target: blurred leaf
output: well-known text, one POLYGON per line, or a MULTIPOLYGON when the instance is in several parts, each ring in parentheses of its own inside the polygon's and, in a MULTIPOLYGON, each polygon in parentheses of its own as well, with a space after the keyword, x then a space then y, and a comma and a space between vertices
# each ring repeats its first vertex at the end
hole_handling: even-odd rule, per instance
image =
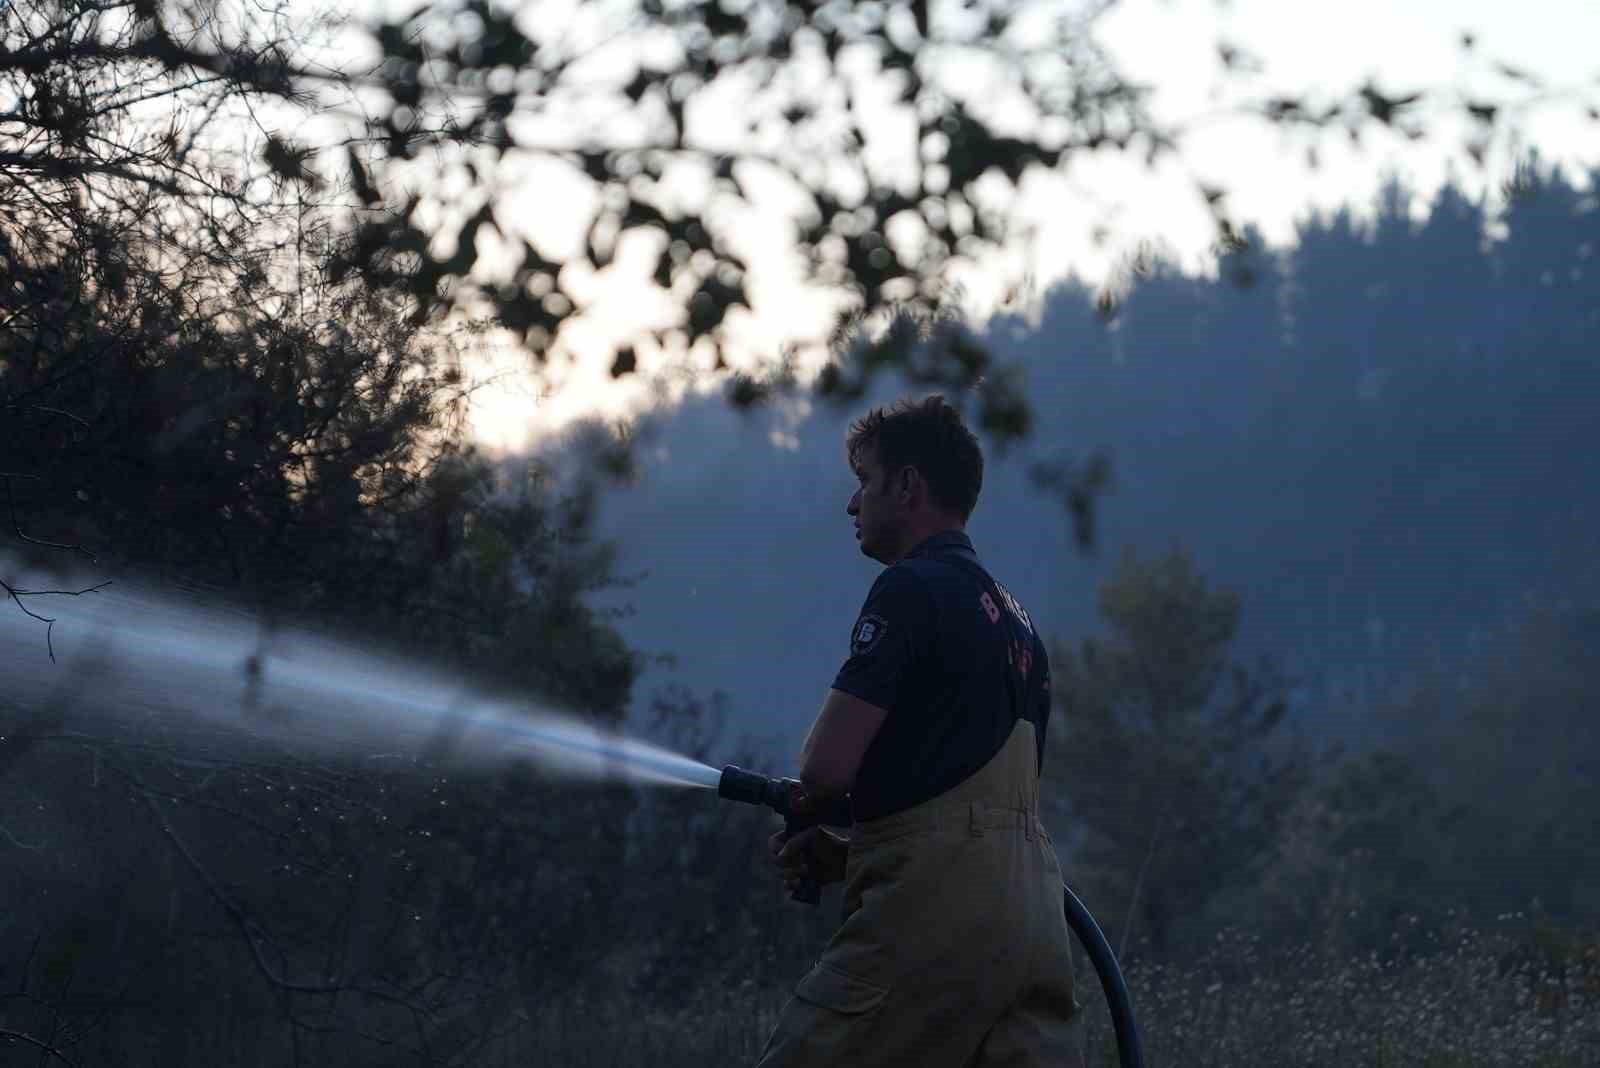
POLYGON ((1387 125, 1391 124, 1400 111, 1418 102, 1422 97, 1422 93, 1415 93, 1403 96, 1385 96, 1370 83, 1361 90, 1361 95, 1371 115, 1380 122, 1387 125))
POLYGON ((371 207, 381 202, 381 196, 372 185, 369 176, 353 146, 347 149, 350 172, 354 191, 366 206, 371 207))
POLYGON ((1502 62, 1495 63, 1495 69, 1504 76, 1512 80, 1520 82, 1530 86, 1538 86, 1541 82, 1536 76, 1516 66, 1502 62))
POLYGON ((320 188, 323 180, 305 165, 313 154, 313 150, 282 138, 275 134, 269 134, 262 151, 263 159, 274 173, 285 180, 301 183, 312 189, 320 188))

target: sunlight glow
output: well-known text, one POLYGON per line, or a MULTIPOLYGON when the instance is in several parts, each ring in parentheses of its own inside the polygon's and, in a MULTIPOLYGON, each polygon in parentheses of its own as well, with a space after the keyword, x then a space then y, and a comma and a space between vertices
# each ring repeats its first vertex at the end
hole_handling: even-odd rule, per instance
MULTIPOLYGON (((1399 176, 1414 192, 1419 213, 1449 179, 1493 206, 1518 160, 1534 149, 1546 161, 1585 167, 1600 164, 1596 125, 1559 92, 1595 83, 1600 66, 1584 43, 1600 40, 1600 6, 1584 0, 1549 0, 1513 5, 1487 0, 1356 0, 1335 6, 1264 0, 1130 0, 1112 7, 1099 23, 1099 37, 1131 80, 1153 87, 1152 108, 1161 120, 1202 120, 1179 161, 1148 171, 1140 161, 1110 153, 1074 158, 1064 174, 1029 176, 1013 209, 1034 230, 1031 256, 1023 246, 954 274, 968 312, 979 322, 1000 309, 1028 309, 1056 282, 1072 277, 1092 287, 1104 285, 1137 249, 1155 250, 1192 272, 1209 273, 1215 228, 1195 188, 1195 179, 1227 187, 1233 218, 1257 226, 1269 244, 1286 245, 1307 215, 1346 207, 1365 216, 1385 180, 1399 176), (1436 121, 1423 143, 1375 129, 1358 150, 1339 135, 1319 138, 1315 169, 1307 164, 1308 139, 1227 113, 1243 95, 1323 93, 1371 79, 1387 93, 1443 85, 1469 99, 1505 93, 1511 84, 1493 69, 1501 61, 1539 75, 1556 95, 1525 115, 1521 141, 1490 146, 1482 170, 1464 162, 1465 121, 1436 121), (1223 87, 1216 57, 1224 44, 1260 61, 1254 72, 1223 87), (1480 55, 1462 50, 1463 33, 1474 35, 1480 55)), ((485 447, 514 450, 586 413, 616 418, 657 400, 638 381, 662 361, 638 349, 640 375, 616 381, 608 374, 612 346, 640 329, 671 326, 677 309, 646 285, 655 249, 634 248, 604 272, 573 280, 603 298, 567 330, 568 358, 556 360, 541 393, 512 350, 482 352, 469 373, 502 376, 475 397, 472 428, 485 447)), ((729 316, 730 363, 771 356, 791 339, 821 340, 829 300, 791 274, 752 288, 753 314, 729 316)), ((509 203, 527 205, 525 233, 551 252, 575 248, 588 212, 548 173, 521 186, 509 203)), ((737 219, 737 243, 762 273, 778 266, 771 251, 786 246, 784 210, 774 198, 737 219)), ((676 383, 663 396, 679 396, 689 385, 676 383)))

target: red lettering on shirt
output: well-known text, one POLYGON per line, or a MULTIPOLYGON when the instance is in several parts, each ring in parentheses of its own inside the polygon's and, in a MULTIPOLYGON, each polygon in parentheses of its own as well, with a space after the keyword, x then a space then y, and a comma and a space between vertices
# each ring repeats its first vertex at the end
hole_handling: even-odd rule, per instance
POLYGON ((1008 651, 1008 660, 1017 670, 1021 677, 1025 679, 1031 670, 1032 654, 1031 648, 1027 643, 1012 642, 1008 651))
POLYGON ((988 592, 989 591, 983 591, 980 596, 980 604, 992 624, 999 622, 1000 610, 988 592))

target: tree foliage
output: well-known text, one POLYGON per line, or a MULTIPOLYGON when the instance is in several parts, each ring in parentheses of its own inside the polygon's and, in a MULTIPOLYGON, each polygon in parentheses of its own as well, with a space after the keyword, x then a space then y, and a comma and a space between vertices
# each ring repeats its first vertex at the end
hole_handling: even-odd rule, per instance
MULTIPOLYGON (((651 234, 657 262, 652 280, 685 310, 677 330, 627 342, 693 352, 702 338, 716 368, 723 368, 724 323, 733 308, 751 305, 752 257, 738 238, 763 182, 775 183, 799 204, 786 234, 803 278, 844 294, 844 315, 871 318, 890 306, 928 317, 948 303, 949 268, 1030 239, 1010 206, 1026 175, 1057 170, 1090 153, 1124 153, 1152 166, 1181 154, 1191 130, 1153 116, 1148 87, 1130 82, 1098 39, 1098 20, 1113 4, 1073 8, 1011 0, 957 3, 646 2, 587 11, 569 23, 469 0, 424 10, 376 29, 383 56, 373 80, 387 111, 373 129, 373 163, 349 162, 371 214, 362 222, 361 264, 374 279, 409 288, 423 310, 436 301, 487 300, 538 357, 552 350, 565 323, 586 310, 582 278, 609 266, 622 240, 651 234), (557 162, 593 193, 586 240, 575 257, 541 253, 518 223, 519 201, 493 195, 506 174, 546 159, 557 162), (491 285, 470 277, 485 226, 520 248, 521 263, 491 285), (395 201, 367 170, 401 180, 409 192, 395 201), (397 247, 417 254, 402 270, 386 257, 397 247)), ((1467 99, 1429 86, 1393 91, 1369 82, 1320 97, 1274 97, 1246 102, 1240 111, 1316 142, 1325 135, 1385 129, 1418 140, 1453 112, 1471 118, 1464 152, 1477 161, 1542 85, 1536 74, 1500 65, 1505 97, 1467 99)), ((986 426, 1001 439, 1027 434, 1027 405, 1015 383, 992 373, 986 349, 954 336, 975 358, 946 363, 938 384, 983 395, 986 426)), ((858 397, 867 377, 910 358, 902 348, 896 361, 855 360, 818 380, 825 395, 858 397)), ((1223 248, 1243 242, 1226 187, 1195 182, 1194 196, 1212 212, 1223 248)), ((1226 46, 1220 58, 1224 74, 1243 76, 1254 59, 1226 46)), ((735 388, 734 402, 757 400, 761 392, 735 388)))
POLYGON ((1056 813, 1070 853, 1072 881, 1084 887, 1112 938, 1123 944, 1134 931, 1158 958, 1175 952, 1206 931, 1208 905, 1271 846, 1281 814, 1306 783, 1313 762, 1300 748, 1285 745, 1283 683, 1266 663, 1254 670, 1227 662, 1240 611, 1238 596, 1210 588, 1181 548, 1151 561, 1128 551, 1100 590, 1099 607, 1111 633, 1051 652, 1055 715, 1047 764, 1054 787, 1056 813))
MULTIPOLYGON (((926 314, 948 304, 950 267, 1030 239, 1011 206, 1025 176, 1059 170, 1092 153, 1124 154, 1150 165, 1181 157, 1192 129, 1154 116, 1147 87, 1130 82, 1100 41, 1098 21, 1114 4, 1067 9, 1028 0, 874 3, 694 0, 583 6, 569 13, 458 0, 383 20, 315 53, 282 8, 254 8, 235 19, 204 5, 43 0, 7 5, 0 77, 16 104, 0 125, 6 175, 66 189, 105 177, 203 201, 220 187, 193 159, 224 99, 287 102, 292 110, 249 112, 261 134, 258 163, 274 176, 312 190, 331 182, 349 190, 357 215, 345 267, 407 295, 419 322, 449 307, 488 307, 542 361, 594 303, 592 275, 613 266, 623 243, 639 237, 655 248, 648 281, 683 311, 677 326, 626 339, 606 363, 618 376, 636 370, 646 344, 693 367, 723 369, 729 313, 753 304, 755 253, 740 237, 754 208, 788 214, 782 245, 800 278, 841 295, 840 315, 873 317, 891 307, 926 314), (541 248, 523 223, 527 197, 509 191, 546 164, 588 191, 570 207, 585 223, 580 250, 541 248), (331 113, 357 115, 344 145, 293 136, 295 115, 331 113), (110 141, 98 132, 107 116, 154 116, 110 141), (479 239, 492 232, 499 241, 492 257, 479 239), (355 53, 371 63, 324 61, 355 53)), ((1246 98, 1239 113, 1301 135, 1311 150, 1326 136, 1386 130, 1414 140, 1438 134, 1456 114, 1470 122, 1463 153, 1477 160, 1552 91, 1537 74, 1481 59, 1501 89, 1472 98, 1431 85, 1392 89, 1367 81, 1327 94, 1246 98)), ((939 372, 952 391, 982 393, 989 428, 1001 439, 1027 433, 1026 400, 981 348, 939 372)), ((1213 213, 1225 248, 1242 240, 1226 185, 1195 183, 1193 195, 1213 213)), ((822 393, 850 399, 880 367, 845 362, 818 383, 822 393)), ((1242 80, 1257 63, 1234 46, 1220 48, 1220 72, 1242 80)), ((745 404, 765 394, 737 377, 730 397, 745 404)), ((778 377, 790 356, 768 354, 758 364, 778 377)))
MULTIPOLYGON (((640 241, 656 265, 644 280, 684 312, 676 327, 647 327, 605 359, 614 376, 672 364, 691 377, 725 370, 729 312, 752 306, 758 255, 744 236, 754 211, 779 220, 789 269, 842 297, 834 358, 815 384, 821 394, 849 401, 886 370, 975 401, 978 422, 1001 443, 1028 435, 1035 422, 1021 378, 996 366, 988 347, 958 323, 949 269, 1027 238, 1011 207, 1023 179, 1097 152, 1133 155, 1152 165, 1181 155, 1190 132, 1151 115, 1147 89, 1125 78, 1096 36, 1104 4, 1067 12, 1030 2, 846 4, 685 2, 584 6, 568 17, 469 0, 425 8, 366 27, 294 19, 286 7, 28 0, 0 9, 0 201, 17 225, 0 233, 0 251, 14 280, 66 258, 97 303, 126 292, 129 270, 158 269, 204 314, 257 289, 260 274, 302 270, 301 234, 331 224, 333 207, 353 212, 316 267, 334 288, 352 276, 393 299, 380 314, 436 324, 452 309, 490 315, 546 364, 574 326, 596 311, 596 272, 620 271, 623 244, 640 241), (545 248, 527 226, 521 180, 554 169, 585 191, 560 211, 581 221, 585 237, 575 249, 545 248), (844 340, 891 311, 920 326, 927 344, 910 344, 902 332, 862 346, 844 340), (308 119, 347 131, 336 144, 310 134, 308 119)), ((1504 98, 1463 100, 1438 90, 1392 93, 1370 83, 1321 98, 1256 100, 1242 111, 1310 135, 1384 127, 1418 138, 1454 110, 1471 116, 1473 147, 1513 129, 1544 88, 1534 73, 1500 69, 1504 98)), ((728 396, 735 405, 755 404, 796 383, 792 348, 733 375, 728 396)), ((1106 486, 1099 462, 1056 481, 1088 545, 1094 499, 1106 486)), ((37 346, 27 322, 58 285, 42 280, 9 287, 6 323, 18 345, 37 346)), ((14 438, 35 432, 46 405, 8 385, 0 396, 14 438)), ((1214 211, 1224 248, 1241 245, 1225 188, 1196 187, 1195 195, 1214 211)), ((1222 56, 1225 73, 1251 67, 1236 50, 1222 56)))
MULTIPOLYGON (((18 903, 0 940, 10 961, 38 942, 15 981, 54 1009, 77 1050, 104 1064, 135 1049, 172 1063, 273 1061, 300 1055, 302 1063, 386 1064, 402 1054, 425 1064, 463 1063, 516 1030, 530 1006, 612 973, 597 966, 592 932, 639 928, 621 891, 631 870, 627 830, 637 799, 627 788, 557 780, 512 755, 490 769, 461 759, 448 723, 425 745, 323 753, 311 741, 325 731, 317 707, 285 708, 216 697, 219 722, 204 728, 174 710, 123 705, 99 694, 93 663, 74 662, 60 701, 0 707, 0 847, 15 851, 0 892, 18 903), (173 1001, 203 1023, 162 1038, 173 1001)), ((349 572, 316 575, 289 559, 252 561, 249 580, 277 585, 259 654, 270 677, 277 624, 338 624, 344 641, 426 658, 515 709, 531 703, 570 706, 602 726, 621 719, 639 661, 582 595, 610 579, 610 553, 593 541, 583 497, 561 497, 537 469, 511 474, 472 456, 451 455, 420 477, 409 507, 371 498, 309 497, 329 510, 306 525, 330 524, 323 539, 306 544, 314 569, 338 555, 349 572)), ((209 534, 182 512, 169 518, 168 542, 209 534)), ((5 1007, 0 1021, 43 1036, 52 1031, 5 1007)))
MULTIPOLYGON (((419 331, 405 296, 342 274, 351 235, 333 224, 295 147, 264 136, 259 159, 222 152, 214 121, 299 92, 286 78, 304 30, 257 6, 234 20, 215 7, 60 3, 0 7, 0 84, 15 109, 0 116, 0 479, 12 547, 31 565, 91 556, 111 575, 154 572, 262 611, 266 651, 278 626, 311 623, 462 669, 485 689, 580 708, 599 723, 614 723, 625 709, 639 661, 584 595, 614 581, 612 553, 592 538, 592 496, 559 490, 544 471, 493 466, 463 441, 461 352, 474 326, 419 331), (151 112, 173 121, 150 131, 151 112)), ((221 1063, 309 1058, 329 1063, 391 1063, 398 1049, 426 1063, 458 1063, 515 1022, 514 1004, 576 970, 583 948, 561 931, 606 923, 634 798, 624 790, 572 792, 522 766, 494 776, 457 769, 445 737, 429 753, 349 765, 266 743, 254 729, 285 710, 241 702, 234 725, 209 735, 176 716, 147 720, 97 697, 92 669, 76 663, 60 703, 0 706, 0 848, 16 851, 3 896, 33 905, 11 910, 3 937, 26 1001, 4 1006, 8 1034, 102 1057, 221 1063), (217 1026, 165 1037, 156 990, 217 1026), (25 798, 44 823, 16 819, 25 798), (74 1027, 102 1024, 97 1045, 74 1027)), ((0 574, 25 610, 48 611, 0 574)), ((47 632, 16 657, 45 657, 47 632)))
POLYGON ((1574 574, 1557 596, 1534 599, 1517 625, 1485 653, 1482 670, 1469 677, 1426 676, 1384 704, 1383 716, 1408 724, 1405 735, 1345 768, 1318 791, 1316 802, 1324 818, 1335 820, 1315 849, 1304 852, 1294 881, 1272 896, 1276 907, 1297 898, 1301 907, 1318 908, 1337 898, 1342 945, 1365 949, 1379 943, 1408 917, 1434 926, 1446 909, 1484 921, 1501 916, 1524 916, 1577 930, 1592 929, 1600 913, 1591 891, 1600 840, 1591 820, 1573 817, 1599 803, 1600 736, 1592 717, 1600 682, 1594 663, 1597 613, 1593 575, 1574 574))

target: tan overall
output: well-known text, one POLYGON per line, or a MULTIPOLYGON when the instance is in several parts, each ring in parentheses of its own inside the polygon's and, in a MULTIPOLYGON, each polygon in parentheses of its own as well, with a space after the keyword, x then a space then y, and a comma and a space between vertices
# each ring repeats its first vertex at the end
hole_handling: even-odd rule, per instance
POLYGON ((976 774, 937 798, 884 818, 854 825, 848 857, 843 924, 794 991, 763 1051, 758 1067, 1013 1068, 1079 1068, 1083 1063, 1081 1011, 1075 998, 1069 932, 1063 910, 1062 875, 1050 840, 1038 821, 1037 749, 1033 724, 1020 719, 1000 752, 976 774))

